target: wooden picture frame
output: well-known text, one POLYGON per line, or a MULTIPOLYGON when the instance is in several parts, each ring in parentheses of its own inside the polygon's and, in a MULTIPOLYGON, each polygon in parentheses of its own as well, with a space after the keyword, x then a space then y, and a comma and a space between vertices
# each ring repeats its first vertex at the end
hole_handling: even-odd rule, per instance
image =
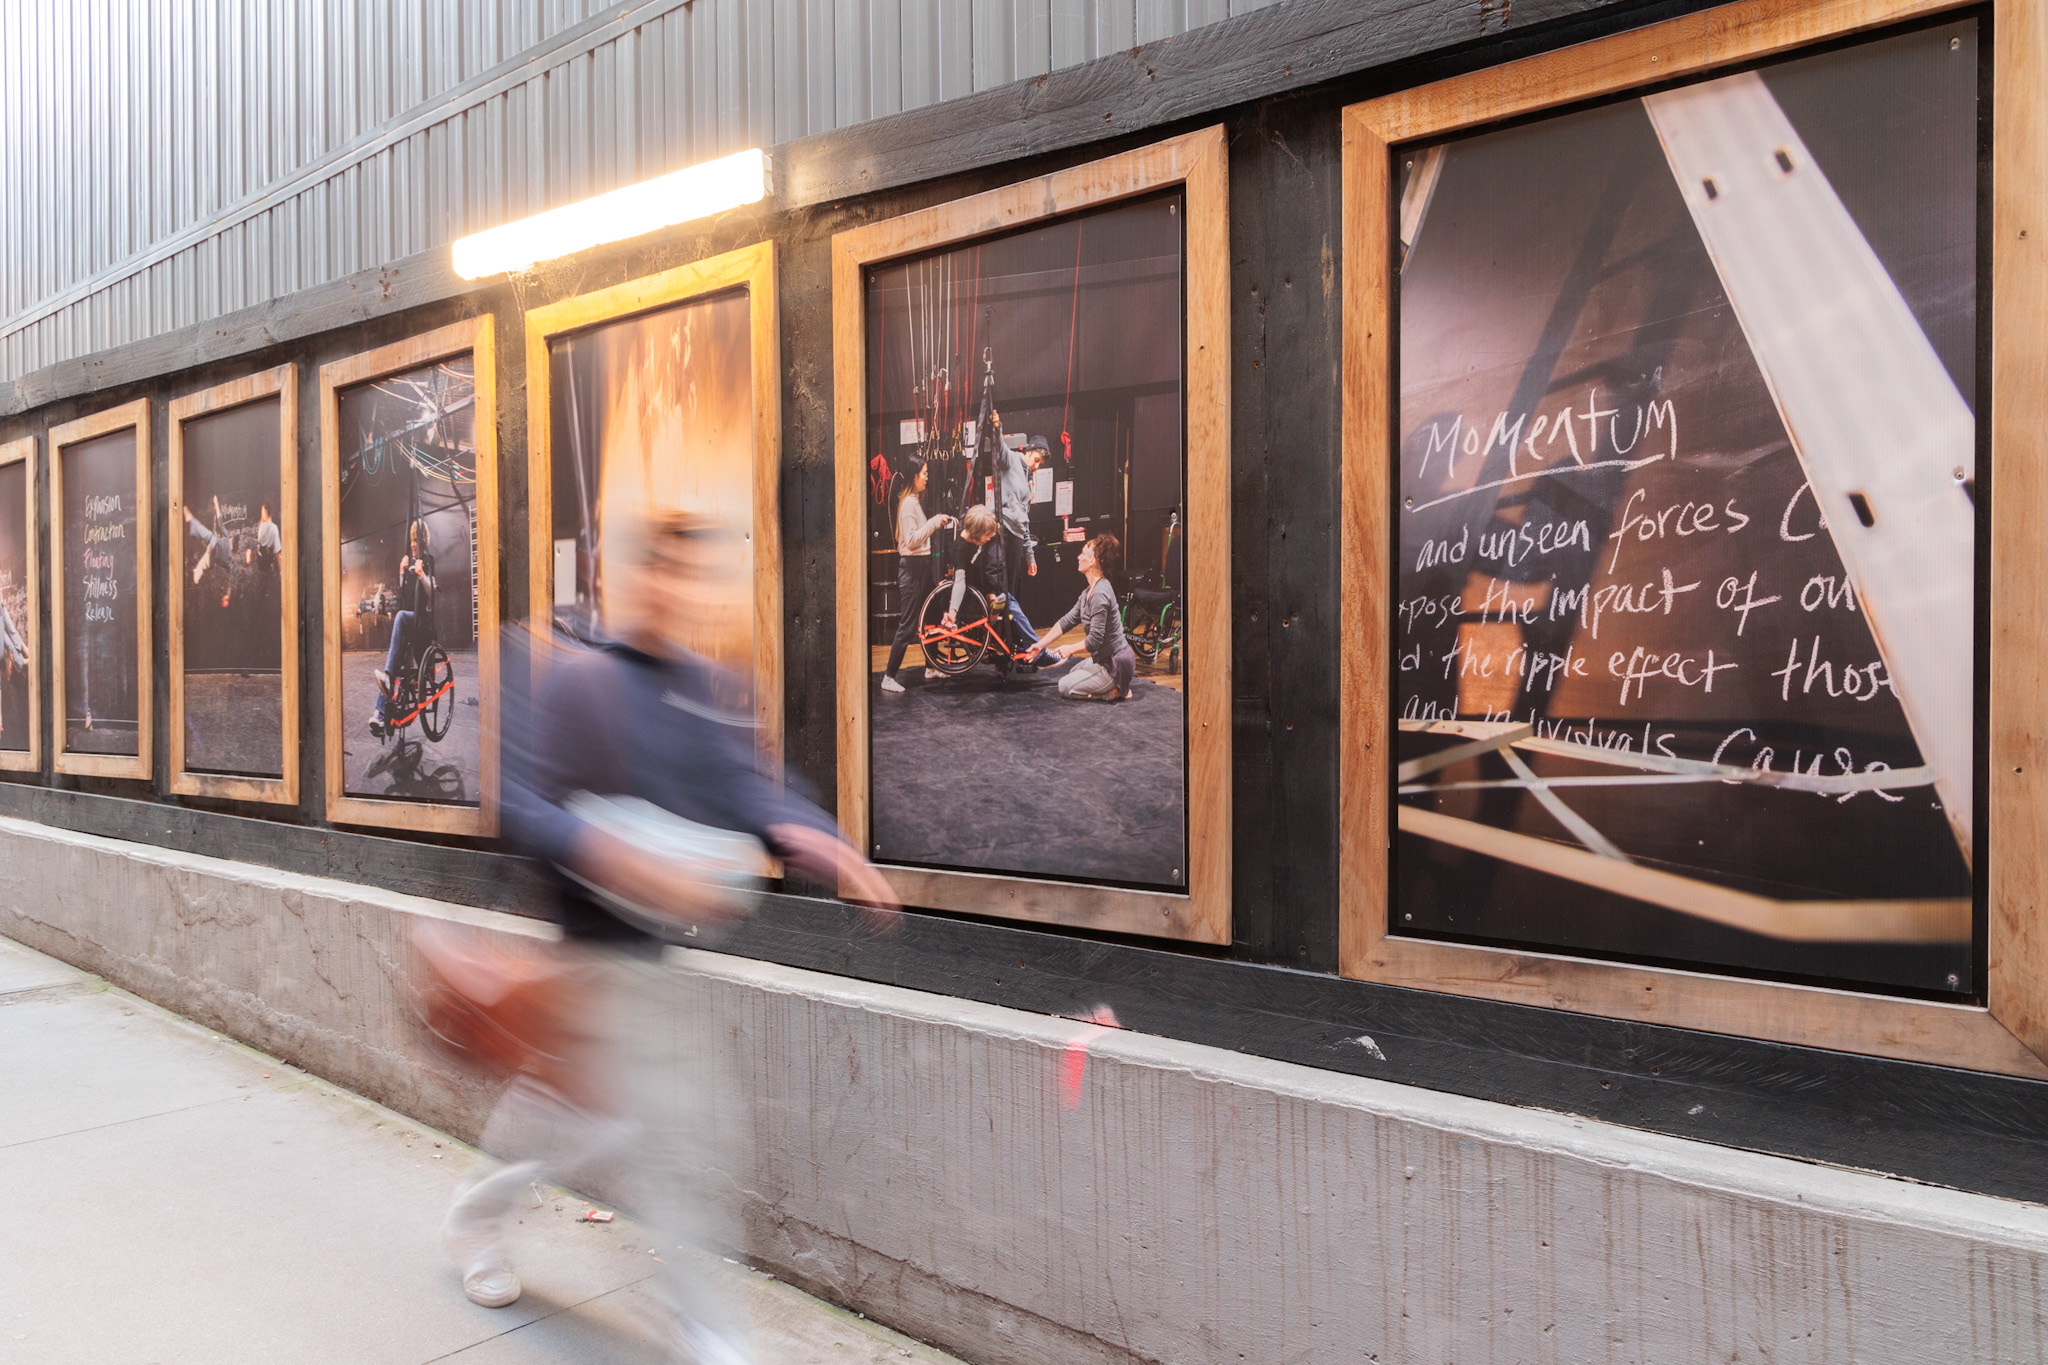
POLYGON ((781 473, 781 377, 776 262, 774 243, 764 242, 534 309, 526 314, 526 367, 528 400, 529 620, 537 663, 549 645, 545 605, 553 602, 553 402, 550 345, 557 337, 735 290, 748 294, 753 431, 752 530, 754 549, 753 667, 755 711, 762 756, 779 773, 783 738, 783 637, 779 489, 781 473))
POLYGON ((49 494, 51 538, 52 695, 54 772, 69 775, 151 780, 153 773, 153 726, 152 555, 150 531, 152 520, 150 400, 144 398, 52 428, 49 434, 49 494), (66 447, 128 429, 135 430, 136 584, 133 606, 137 614, 137 754, 133 756, 86 753, 69 750, 66 741, 66 615, 65 596, 63 462, 66 447))
POLYGON ((289 363, 173 400, 168 409, 168 439, 166 549, 170 552, 168 608, 170 790, 173 794, 288 805, 298 803, 300 772, 299 737, 300 649, 298 578, 299 529, 297 487, 297 366, 289 363), (179 521, 184 508, 186 421, 274 397, 278 400, 280 483, 278 522, 288 549, 279 557, 283 751, 281 777, 272 778, 187 770, 186 764, 185 597, 176 548, 185 543, 179 521))
POLYGON ((2048 931, 2039 909, 2048 890, 2048 774, 2037 760, 2041 672, 2048 650, 2048 550, 2037 533, 2048 491, 2037 448, 2048 405, 2039 340, 2048 311, 2048 144, 2039 133, 2048 116, 2048 15, 2028 0, 1995 0, 1989 36, 1995 90, 1991 219, 1991 439, 1997 491, 1991 513, 1990 789, 1988 815, 1989 949, 1988 1006, 1979 1007, 1576 958, 1565 954, 1402 938, 1388 934, 1392 842, 1391 461, 1395 436, 1391 313, 1394 261, 1393 147, 1746 63, 1894 24, 1967 8, 1937 0, 1747 0, 1351 106, 1343 110, 1344 276, 1340 962, 1343 975, 1381 983, 1990 1072, 2048 1078, 2048 931))
POLYGON ((477 837, 495 836, 498 821, 499 593, 499 546, 495 336, 493 315, 487 313, 326 365, 320 370, 320 432, 322 473, 324 792, 327 817, 335 823, 477 837), (339 397, 342 390, 466 354, 473 355, 475 393, 477 650, 479 749, 478 805, 471 807, 392 798, 349 796, 345 791, 343 711, 339 397))
POLYGON ((832 247, 835 418, 839 820, 855 847, 870 849, 869 655, 865 528, 867 350, 864 275, 871 265, 1179 186, 1185 193, 1185 590, 1188 890, 1184 894, 895 865, 885 871, 907 905, 1213 944, 1230 942, 1232 837, 1230 590, 1230 330, 1227 143, 1223 128, 1216 125, 1135 150, 834 235, 832 247))
POLYGON ((36 441, 32 435, 0 445, 0 468, 22 462, 25 466, 24 514, 26 607, 23 621, 17 623, 28 656, 27 675, 28 711, 26 721, 29 738, 27 750, 0 750, 0 771, 40 772, 42 757, 42 690, 40 685, 41 641, 40 579, 41 575, 41 538, 38 532, 38 517, 36 441))

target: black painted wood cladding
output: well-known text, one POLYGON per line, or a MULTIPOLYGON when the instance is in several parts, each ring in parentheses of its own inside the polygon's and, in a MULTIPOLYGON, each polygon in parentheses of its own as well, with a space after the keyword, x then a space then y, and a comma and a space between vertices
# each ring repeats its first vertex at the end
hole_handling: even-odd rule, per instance
MULTIPOLYGON (((720 947, 763 959, 1027 1010, 1079 1016, 1105 1004, 1130 1028, 1316 1067, 2013 1197, 2048 1199, 2048 1085, 1336 979, 1338 460, 1341 355, 1338 113, 1344 103, 1703 6, 1534 0, 1514 5, 1293 0, 1247 19, 1006 89, 780 148, 784 211, 760 208, 470 290, 451 276, 442 253, 406 260, 195 329, 0 384, 0 441, 136 398, 168 399, 290 359, 299 363, 301 525, 320 525, 317 378, 320 364, 486 311, 498 318, 503 598, 510 619, 527 611, 523 309, 769 238, 777 242, 782 302, 787 753, 790 775, 828 803, 835 786, 830 234, 1223 119, 1231 161, 1235 869, 1233 941, 1227 950, 1189 949, 918 912, 896 937, 875 938, 847 906, 780 894, 720 947)), ((303 804, 257 817, 227 803, 169 798, 160 782, 36 777, 0 781, 0 815, 523 914, 542 911, 545 886, 524 863, 475 840, 379 837, 323 824, 320 696, 314 688, 300 714, 303 804)), ((303 619, 321 619, 319 547, 311 534, 299 545, 303 619)), ((153 423, 155 524, 164 524, 163 421, 153 423)), ((306 631, 302 677, 322 676, 320 632, 306 631)))

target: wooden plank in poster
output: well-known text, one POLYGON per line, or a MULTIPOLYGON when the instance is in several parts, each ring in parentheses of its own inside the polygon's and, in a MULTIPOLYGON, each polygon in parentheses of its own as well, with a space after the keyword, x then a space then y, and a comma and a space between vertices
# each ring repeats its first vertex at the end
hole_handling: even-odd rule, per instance
POLYGON ((2048 881, 2039 678, 2048 649, 2048 558, 2037 529, 2048 508, 2048 484, 2031 452, 2048 411, 2048 380, 2037 339, 2048 316, 2048 255, 2039 205, 2048 201, 2048 20, 2027 0, 1999 0, 1989 32, 1994 78, 1992 276, 1992 606, 1988 1008, 1587 960, 1564 955, 1407 938, 1389 935, 1392 779, 1390 521, 1395 413, 1391 382, 1395 221, 1390 191, 1395 144, 1452 133, 1734 65, 1957 7, 1944 0, 1830 0, 1797 6, 1749 0, 1347 107, 1343 114, 1345 352, 1341 530, 1343 587, 1340 847, 1340 959, 1346 977, 1817 1047, 2039 1078, 2048 1074, 2048 937, 2039 910, 2048 881))
POLYGON ((738 288, 748 293, 753 430, 752 529, 754 550, 753 667, 761 752, 779 772, 783 737, 783 678, 782 561, 780 539, 781 416, 779 322, 774 244, 764 242, 531 310, 526 316, 526 365, 528 400, 529 620, 537 658, 546 651, 549 632, 545 627, 554 592, 553 531, 552 370, 549 345, 559 336, 738 288))
POLYGON ((12 717, 7 723, 26 727, 28 738, 26 750, 0 749, 0 771, 40 772, 42 759, 41 616, 40 598, 41 540, 38 532, 36 440, 32 435, 0 446, 0 470, 15 464, 23 465, 24 483, 21 512, 24 553, 25 608, 21 619, 14 622, 27 655, 26 676, 26 715, 12 717))
POLYGON ((298 803, 300 770, 299 735, 300 655, 298 576, 300 537, 297 498, 297 366, 286 364, 173 400, 169 406, 168 512, 166 527, 171 573, 168 601, 170 729, 170 784, 172 793, 287 805, 298 803), (186 767, 185 594, 177 547, 183 544, 185 422, 274 396, 278 399, 280 504, 276 512, 286 551, 279 556, 279 594, 282 685, 283 773, 277 778, 190 771, 186 767))
POLYGON ((327 817, 336 823, 485 837, 496 834, 498 817, 498 680, 499 552, 495 334, 493 315, 487 313, 321 367, 320 376, 320 432, 322 471, 324 790, 327 817), (345 792, 343 713, 339 407, 340 390, 466 354, 473 355, 475 396, 477 649, 479 749, 478 805, 470 807, 409 800, 350 796, 345 792))
POLYGON ((151 571, 150 400, 138 400, 55 427, 48 433, 50 450, 52 674, 53 769, 62 774, 150 780, 153 772, 151 571), (135 435, 135 473, 131 492, 135 505, 135 578, 129 603, 136 619, 137 752, 134 756, 76 752, 67 745, 66 650, 68 624, 65 600, 67 576, 77 571, 64 560, 64 453, 67 447, 132 428, 135 435))
POLYGON ((835 420, 839 819, 856 848, 871 849, 868 589, 865 523, 867 370, 864 274, 870 265, 1182 185, 1186 198, 1185 332, 1186 464, 1185 590, 1188 895, 891 865, 886 871, 912 903, 1210 943, 1230 941, 1232 834, 1229 472, 1230 468, 1228 182, 1226 134, 1218 126, 833 236, 832 252, 835 420))

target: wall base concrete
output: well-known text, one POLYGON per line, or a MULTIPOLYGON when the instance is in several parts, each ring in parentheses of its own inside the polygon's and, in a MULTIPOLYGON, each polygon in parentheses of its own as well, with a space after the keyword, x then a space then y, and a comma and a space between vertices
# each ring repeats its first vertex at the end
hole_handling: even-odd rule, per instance
MULTIPOLYGON (((723 1103, 746 1111, 756 1139, 748 1169, 732 1171, 754 1261, 792 1281, 978 1362, 1559 1362, 2035 1362, 2048 1357, 2048 1209, 1757 1155, 715 954, 674 954, 678 996, 739 1044, 723 1103)), ((490 1095, 425 1049, 406 1020, 405 930, 418 916, 463 920, 503 934, 543 933, 527 921, 331 882, 0 819, 0 931, 456 1135, 474 1137, 490 1095)))

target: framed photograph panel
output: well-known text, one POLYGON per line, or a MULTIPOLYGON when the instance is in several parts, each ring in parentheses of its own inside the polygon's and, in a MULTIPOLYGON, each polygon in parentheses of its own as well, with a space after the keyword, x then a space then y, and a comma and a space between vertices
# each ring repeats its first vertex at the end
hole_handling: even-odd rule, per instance
POLYGON ((1223 129, 1211 129, 835 236, 833 245, 837 459, 840 817, 851 838, 884 868, 909 904, 1211 943, 1230 935, 1229 380, 1227 169, 1223 129))
POLYGON ((779 762, 782 725, 781 557, 779 535, 780 369, 774 247, 763 243, 533 310, 527 314, 529 569, 535 638, 598 639, 611 633, 617 606, 605 592, 606 552, 639 516, 686 510, 730 525, 742 560, 733 579, 740 586, 723 629, 694 644, 700 653, 725 667, 734 680, 734 707, 752 715, 766 759, 779 762))
POLYGON ((169 610, 171 788, 174 793, 295 805, 298 798, 299 649, 296 366, 286 365, 171 401, 169 409, 168 528, 172 575, 169 610))
POLYGON ((0 445, 0 770, 39 772, 41 759, 40 618, 40 540, 37 530, 35 439, 30 437, 0 445))
POLYGON ((498 542, 494 332, 487 314, 321 368, 325 620, 326 806, 335 822, 487 836, 496 829, 498 665, 498 542))
POLYGON ((1982 1069, 2046 1076, 2039 969, 2012 970, 2042 935, 2028 921, 2044 862, 2039 834, 1999 837, 2026 763, 1998 759, 2006 681, 2038 676, 2043 641, 2019 606, 2048 586, 2030 533, 2041 384, 2007 356, 2042 323, 2041 250, 2019 228, 2041 190, 2041 17, 2028 9, 1870 0, 1805 6, 1737 4, 1351 107, 1344 112, 1346 365, 1344 470, 1343 971, 1368 979, 1982 1069))
POLYGON ((53 688, 57 718, 53 766, 58 773, 148 780, 152 775, 150 406, 146 398, 53 428, 49 435, 52 545, 53 688))

